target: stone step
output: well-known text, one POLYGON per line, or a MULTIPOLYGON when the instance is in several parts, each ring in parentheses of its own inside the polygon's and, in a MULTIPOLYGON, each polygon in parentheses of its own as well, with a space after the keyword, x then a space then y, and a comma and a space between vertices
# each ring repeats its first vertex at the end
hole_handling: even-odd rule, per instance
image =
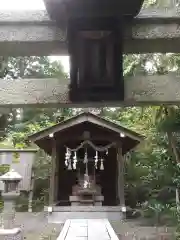
POLYGON ((91 199, 84 199, 79 201, 81 203, 93 203, 95 201, 91 199))

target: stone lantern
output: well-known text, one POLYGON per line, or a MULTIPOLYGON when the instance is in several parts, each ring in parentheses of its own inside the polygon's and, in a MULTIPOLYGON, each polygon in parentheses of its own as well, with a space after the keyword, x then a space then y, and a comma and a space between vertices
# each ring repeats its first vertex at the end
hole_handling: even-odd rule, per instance
POLYGON ((4 201, 4 207, 2 216, 3 228, 9 229, 13 228, 14 221, 15 217, 15 202, 17 198, 20 194, 20 192, 18 189, 18 185, 21 180, 22 180, 22 176, 19 173, 15 172, 13 169, 1 176, 0 177, 0 181, 3 181, 4 185, 4 191, 2 191, 2 194, 1 194, 4 201))

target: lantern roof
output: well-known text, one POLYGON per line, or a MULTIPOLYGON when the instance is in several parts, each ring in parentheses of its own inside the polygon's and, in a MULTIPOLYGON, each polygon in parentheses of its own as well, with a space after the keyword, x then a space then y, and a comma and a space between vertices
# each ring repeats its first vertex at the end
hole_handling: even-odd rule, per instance
POLYGON ((22 176, 17 172, 13 169, 11 169, 11 170, 4 174, 5 175, 0 176, 0 180, 3 181, 9 181, 7 180, 12 181, 18 181, 22 180, 22 176))

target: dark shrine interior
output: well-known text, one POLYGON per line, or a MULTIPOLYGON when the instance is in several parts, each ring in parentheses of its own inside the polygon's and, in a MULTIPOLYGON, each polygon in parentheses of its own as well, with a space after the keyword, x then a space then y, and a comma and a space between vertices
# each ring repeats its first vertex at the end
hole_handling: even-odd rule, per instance
MULTIPOLYGON (((90 161, 88 167, 89 175, 90 175, 94 176, 94 172, 95 174, 96 184, 100 184, 102 191, 102 195, 104 196, 104 200, 103 205, 108 206, 113 206, 117 205, 117 195, 116 188, 117 190, 116 183, 117 177, 116 170, 117 172, 116 160, 117 162, 116 149, 114 148, 110 148, 107 156, 105 152, 101 155, 104 159, 104 170, 95 169, 93 165, 95 163, 90 161)), ((58 201, 59 205, 70 205, 69 198, 70 195, 72 195, 72 186, 78 183, 78 177, 79 173, 84 174, 85 172, 85 168, 83 163, 79 164, 79 167, 77 164, 77 169, 75 170, 68 171, 65 166, 65 160, 64 162, 65 157, 66 147, 62 147, 60 152, 59 159, 59 179, 58 184, 59 182, 58 191, 58 201)), ((95 154, 95 150, 89 147, 87 150, 88 152, 88 158, 90 159, 94 159, 95 154)), ((78 158, 82 161, 84 157, 84 149, 82 149, 78 151, 78 158)))

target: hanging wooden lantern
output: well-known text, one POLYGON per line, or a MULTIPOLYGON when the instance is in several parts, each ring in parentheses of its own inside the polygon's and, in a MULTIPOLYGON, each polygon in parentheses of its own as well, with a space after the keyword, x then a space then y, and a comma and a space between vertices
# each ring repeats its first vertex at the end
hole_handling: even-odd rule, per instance
POLYGON ((100 101, 123 100, 124 96, 123 76, 122 61, 122 41, 121 32, 119 28, 119 19, 107 18, 86 18, 82 19, 69 19, 68 36, 68 46, 70 57, 71 70, 70 74, 71 78, 70 91, 70 97, 72 101, 100 101))
POLYGON ((70 74, 69 97, 72 102, 109 102, 113 101, 124 100, 123 62, 123 36, 124 28, 139 12, 143 2, 143 0, 77 0, 44 0, 48 11, 52 19, 56 21, 57 25, 67 30, 67 43, 70 60, 70 74))
POLYGON ((81 0, 44 0, 45 5, 48 13, 51 19, 57 22, 57 24, 61 26, 61 27, 66 26, 67 22, 70 17, 74 18, 81 17, 95 17, 120 16, 124 16, 129 18, 130 19, 134 18, 139 12, 141 8, 144 1, 145 0, 89 0, 85 0, 87 1, 81 0))

